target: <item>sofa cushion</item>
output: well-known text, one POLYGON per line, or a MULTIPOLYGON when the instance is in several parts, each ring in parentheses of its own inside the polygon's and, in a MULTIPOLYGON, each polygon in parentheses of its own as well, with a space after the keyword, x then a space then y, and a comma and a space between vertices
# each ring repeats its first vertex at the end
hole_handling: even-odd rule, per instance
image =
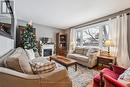
POLYGON ((33 50, 34 49, 25 49, 26 52, 28 57, 30 60, 35 59, 35 54, 33 50))
POLYGON ((88 48, 84 48, 83 56, 84 54, 86 56, 88 52, 89 49, 88 48))
POLYGON ((33 74, 31 67, 29 63, 29 61, 25 51, 23 50, 25 49, 19 48, 17 49, 15 49, 17 50, 6 59, 4 61, 6 62, 4 62, 7 67, 14 70, 28 74, 33 74))
POLYGON ((76 47, 74 51, 75 54, 84 54, 84 49, 79 47, 76 47))
POLYGON ((83 61, 87 63, 89 61, 88 57, 80 54, 69 54, 68 57, 69 58, 75 59, 83 61))
POLYGON ((93 53, 99 52, 97 51, 100 49, 96 48, 90 48, 87 53, 86 56, 88 56, 92 54, 93 53))

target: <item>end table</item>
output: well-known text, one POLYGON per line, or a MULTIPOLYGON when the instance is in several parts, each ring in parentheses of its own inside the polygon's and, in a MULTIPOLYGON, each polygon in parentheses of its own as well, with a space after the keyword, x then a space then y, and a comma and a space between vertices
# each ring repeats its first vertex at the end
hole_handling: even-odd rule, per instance
POLYGON ((116 64, 116 57, 114 56, 103 56, 99 55, 101 56, 97 56, 97 65, 99 65, 99 63, 103 65, 103 64, 108 65, 110 64, 108 63, 116 64))

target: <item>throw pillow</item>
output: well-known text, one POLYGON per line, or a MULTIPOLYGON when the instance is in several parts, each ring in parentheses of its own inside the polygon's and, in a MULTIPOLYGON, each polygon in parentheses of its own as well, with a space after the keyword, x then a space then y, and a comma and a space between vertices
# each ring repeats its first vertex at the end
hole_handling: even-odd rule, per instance
POLYGON ((37 50, 35 53, 35 57, 37 58, 40 57, 39 52, 37 50))
POLYGON ((82 54, 86 56, 88 52, 88 48, 84 48, 84 53, 82 54))
POLYGON ((93 53, 99 52, 98 51, 98 49, 96 48, 90 48, 87 53, 86 56, 88 56, 92 54, 93 53))
POLYGON ((4 60, 4 62, 6 66, 7 67, 14 70, 28 74, 33 74, 31 67, 29 63, 28 57, 27 56, 24 50, 21 50, 21 52, 19 51, 15 51, 14 53, 4 60))
POLYGON ((22 72, 22 70, 19 63, 19 59, 18 59, 20 55, 17 55, 13 57, 9 57, 9 58, 7 58, 7 60, 6 60, 6 66, 11 69, 18 71, 18 72, 22 72), (16 57, 16 56, 18 56, 16 57))
POLYGON ((35 54, 33 50, 34 49, 25 49, 25 51, 26 51, 29 58, 31 60, 35 59, 35 54))
POLYGON ((32 69, 34 73, 34 74, 45 73, 53 71, 56 67, 56 66, 55 62, 51 62, 47 61, 49 62, 44 63, 46 62, 31 62, 32 69))
POLYGON ((84 54, 84 49, 82 48, 76 47, 75 49, 75 53, 78 54, 84 54))
POLYGON ((128 69, 123 72, 125 73, 123 73, 119 76, 118 80, 122 80, 129 81, 130 83, 130 68, 128 68, 128 69))

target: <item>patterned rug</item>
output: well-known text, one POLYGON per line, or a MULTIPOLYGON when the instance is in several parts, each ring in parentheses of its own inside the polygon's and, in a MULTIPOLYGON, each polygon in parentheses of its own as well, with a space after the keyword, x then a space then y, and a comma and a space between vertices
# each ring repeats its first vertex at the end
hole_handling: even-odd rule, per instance
MULTIPOLYGON (((88 68, 84 66, 78 65, 77 67, 77 71, 75 71, 75 67, 73 66, 69 67, 68 70, 69 75, 72 81, 73 87, 87 87, 87 86, 91 79, 92 81, 93 77, 93 76, 99 73, 99 71, 95 69, 88 69, 88 68)), ((64 67, 58 63, 56 63, 57 67, 64 67)))
POLYGON ((99 73, 99 71, 93 69, 89 69, 86 67, 79 65, 78 64, 78 69, 76 72, 73 65, 72 67, 69 67, 68 71, 69 75, 72 80, 73 87, 86 87, 88 84, 91 79, 92 81, 92 79, 94 75, 99 73))

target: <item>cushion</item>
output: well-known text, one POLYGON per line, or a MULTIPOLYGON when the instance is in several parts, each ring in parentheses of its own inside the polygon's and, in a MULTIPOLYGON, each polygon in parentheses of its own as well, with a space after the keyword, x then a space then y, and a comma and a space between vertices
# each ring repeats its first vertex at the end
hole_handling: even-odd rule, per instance
POLYGON ((51 62, 46 60, 43 62, 38 61, 40 62, 36 62, 32 61, 31 63, 32 69, 34 73, 34 74, 45 73, 50 72, 54 70, 55 70, 56 66, 55 62, 51 62))
POLYGON ((80 54, 68 54, 68 58, 70 58, 83 61, 87 63, 89 61, 88 57, 80 54))
POLYGON ((35 54, 33 50, 34 49, 25 49, 25 51, 26 51, 29 58, 31 60, 35 59, 35 54))
POLYGON ((40 57, 39 52, 37 50, 35 53, 35 57, 37 58, 40 57))
POLYGON ((128 68, 128 69, 123 72, 125 73, 123 73, 119 76, 118 80, 124 80, 130 82, 130 68, 128 68))
POLYGON ((33 74, 31 67, 29 63, 29 61, 25 51, 23 50, 25 49, 21 50, 22 49, 18 50, 18 49, 6 59, 5 58, 4 62, 6 66, 7 67, 14 70, 28 74, 33 74))
POLYGON ((87 53, 86 56, 89 56, 90 54, 98 52, 98 49, 96 48, 90 48, 87 53))
POLYGON ((86 56, 87 54, 89 49, 88 48, 84 48, 84 53, 82 54, 86 56))
POLYGON ((4 62, 4 60, 10 56, 14 51, 14 49, 11 50, 1 57, 0 58, 0 67, 5 67, 4 62))
POLYGON ((84 53, 84 49, 82 48, 76 47, 74 53, 79 54, 83 54, 84 53))

